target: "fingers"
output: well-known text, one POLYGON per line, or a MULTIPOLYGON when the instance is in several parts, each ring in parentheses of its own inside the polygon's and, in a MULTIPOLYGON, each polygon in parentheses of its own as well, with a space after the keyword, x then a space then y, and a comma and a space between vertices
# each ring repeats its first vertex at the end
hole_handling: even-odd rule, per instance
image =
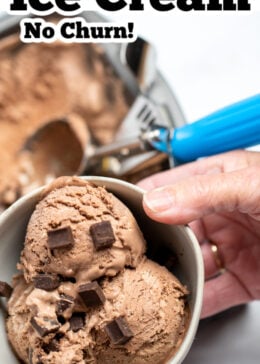
MULTIPOLYGON (((220 265, 221 263, 217 261, 215 254, 212 248, 212 245, 208 243, 203 243, 201 246, 202 253, 204 262, 205 274, 205 279, 207 280, 213 277, 217 276, 220 271, 221 266, 220 265)), ((218 253, 219 255, 219 251, 218 249, 218 253)))
POLYGON ((185 224, 203 217, 209 214, 223 211, 230 212, 237 210, 241 212, 260 217, 260 208, 259 204, 260 196, 260 167, 251 167, 233 172, 214 175, 200 175, 188 178, 179 182, 149 191, 144 195, 143 206, 148 216, 157 221, 170 224, 185 224))
POLYGON ((250 166, 259 164, 260 158, 260 154, 256 152, 252 152, 244 151, 239 150, 226 153, 204 159, 178 167, 172 169, 167 171, 156 174, 139 182, 138 185, 148 191, 155 188, 160 187, 166 184, 172 184, 184 179, 195 175, 214 174, 233 171, 250 166))
POLYGON ((192 230, 196 236, 200 244, 202 244, 207 238, 206 229, 204 223, 202 219, 198 220, 197 220, 190 223, 189 226, 192 230))
POLYGON ((228 271, 214 279, 210 280, 205 283, 204 292, 202 313, 201 314, 201 318, 205 318, 227 309, 233 306, 245 303, 251 301, 251 296, 239 281, 232 273, 228 271))

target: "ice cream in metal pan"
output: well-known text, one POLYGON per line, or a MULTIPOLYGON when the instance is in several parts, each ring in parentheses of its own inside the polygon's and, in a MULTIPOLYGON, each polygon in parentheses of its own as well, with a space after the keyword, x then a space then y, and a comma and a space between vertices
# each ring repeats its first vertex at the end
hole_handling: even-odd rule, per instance
MULTIPOLYGON (((2 149, 0 168, 0 210, 4 209, 22 195, 35 188, 48 182, 57 175, 72 174, 80 170, 80 162, 90 135, 90 148, 109 144, 113 141, 132 101, 141 90, 148 99, 155 100, 159 103, 165 103, 170 110, 172 127, 182 125, 185 120, 173 94, 157 70, 153 48, 139 37, 136 44, 105 44, 99 47, 92 45, 82 45, 55 43, 50 45, 38 44, 25 45, 20 42, 18 38, 20 17, 8 16, 1 19, 0 30, 0 79, 1 77, 0 90, 1 97, 0 110, 1 131, 0 138, 2 149), (64 122, 58 131, 59 137, 64 140, 63 149, 56 153, 60 143, 53 143, 49 140, 45 159, 43 153, 38 154, 38 161, 29 153, 19 153, 26 150, 26 140, 44 125, 59 120, 67 121, 67 130, 64 122), (53 158, 51 170, 44 170, 45 160, 56 154, 57 158, 53 158), (59 162, 63 157, 68 159, 63 167, 59 162), (68 135, 70 127, 75 136, 70 139, 68 135), (76 148, 75 155, 69 152, 76 148)), ((152 173, 168 167, 168 156, 153 150, 133 156, 124 157, 124 163, 114 157, 102 159, 100 164, 94 163, 90 173, 97 175, 121 176, 125 179, 135 181, 152 173), (124 171, 132 171, 127 175, 124 171)), ((81 15, 89 22, 105 21, 102 17, 92 11, 81 15)), ((132 124, 123 137, 133 136, 138 130, 137 124, 132 124)))
MULTIPOLYGON (((145 129, 145 125, 136 118, 132 117, 132 113, 136 108, 135 103, 127 116, 122 122, 114 137, 114 141, 109 144, 102 147, 97 147, 91 141, 90 134, 86 127, 85 130, 73 127, 73 123, 67 118, 57 119, 40 126, 25 142, 21 150, 21 154, 27 158, 27 162, 32 164, 32 169, 36 170, 39 163, 42 165, 47 174, 57 177, 61 175, 65 175, 82 174, 82 172, 90 172, 90 168, 95 171, 98 164, 102 165, 101 172, 105 173, 109 172, 119 176, 129 173, 136 165, 131 165, 125 160, 134 155, 143 154, 147 151, 147 147, 141 147, 139 138, 133 137, 121 141, 126 135, 133 134, 133 130, 145 129), (82 149, 82 139, 85 139, 86 147, 82 149), (104 162, 103 158, 107 158, 105 164, 104 162), (115 158, 117 158, 117 164, 115 164, 115 158), (113 156, 112 165, 110 162, 113 156)), ((120 58, 125 67, 126 72, 131 73, 135 82, 135 92, 140 92, 141 89, 145 90, 151 86, 156 76, 155 51, 151 44, 140 38, 138 38, 136 42, 122 45, 120 52, 120 58)), ((141 139, 145 143, 147 136, 143 135, 141 139)), ((150 160, 150 155, 146 153, 145 158, 150 160)))

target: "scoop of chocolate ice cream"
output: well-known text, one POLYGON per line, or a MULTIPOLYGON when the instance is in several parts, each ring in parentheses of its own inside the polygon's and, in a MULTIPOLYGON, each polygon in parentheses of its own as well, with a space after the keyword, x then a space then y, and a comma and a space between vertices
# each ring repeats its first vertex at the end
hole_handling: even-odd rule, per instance
POLYGON ((7 324, 9 339, 20 358, 26 363, 38 363, 38 359, 43 364, 99 363, 110 364, 154 364, 165 363, 167 359, 179 346, 184 336, 187 317, 185 298, 187 291, 173 275, 164 268, 149 260, 143 260, 136 269, 125 268, 115 277, 111 278, 105 277, 100 284, 105 300, 102 304, 88 308, 81 303, 76 304, 76 299, 62 293, 66 285, 69 291, 70 283, 66 283, 58 289, 50 293, 27 284, 22 277, 16 280, 14 292, 9 304, 9 317, 7 324), (53 333, 49 323, 53 322, 53 333))
POLYGON ((134 336, 124 345, 116 345, 111 338, 106 336, 101 328, 95 331, 96 344, 93 351, 97 362, 107 364, 111 363, 120 364, 134 363, 137 364, 164 363, 169 356, 177 349, 183 338, 187 321, 187 312, 185 303, 187 294, 187 289, 165 268, 149 260, 140 263, 136 269, 126 269, 111 282, 107 279, 104 283, 103 289, 108 302, 104 309, 106 313, 101 313, 102 320, 100 327, 106 327, 106 321, 112 322, 115 318, 123 316, 132 332, 134 336))
POLYGON ((97 279, 104 275, 113 276, 126 266, 136 267, 142 258, 145 250, 145 242, 142 234, 130 210, 114 196, 103 188, 92 185, 77 178, 61 178, 56 181, 45 198, 40 201, 31 217, 27 230, 24 249, 21 256, 21 266, 28 283, 40 274, 49 273, 59 275, 61 279, 75 279, 78 283, 97 279), (55 243, 55 239, 60 241, 60 244, 55 243))

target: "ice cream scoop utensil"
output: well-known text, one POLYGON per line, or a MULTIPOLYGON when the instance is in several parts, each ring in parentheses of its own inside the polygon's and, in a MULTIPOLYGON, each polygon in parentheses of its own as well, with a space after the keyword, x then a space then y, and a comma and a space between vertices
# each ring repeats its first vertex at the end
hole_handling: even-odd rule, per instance
MULTIPOLYGON (((157 140, 153 139, 151 143, 155 149, 171 155, 180 163, 190 162, 199 158, 241 148, 245 148, 260 144, 260 93, 254 96, 231 105, 217 111, 193 123, 185 125, 181 127, 170 130, 164 127, 158 127, 155 122, 152 128, 158 130, 157 140)), ((159 119, 157 124, 161 124, 159 119)))
MULTIPOLYGON (((62 175, 66 175, 81 174, 83 171, 95 169, 98 165, 102 165, 99 169, 101 173, 110 173, 120 175, 123 170, 126 172, 134 165, 129 163, 127 168, 120 168, 123 161, 131 156, 140 155, 153 147, 147 141, 152 139, 154 133, 158 134, 158 131, 150 131, 135 135, 126 139, 119 139, 114 143, 99 147, 95 146, 88 137, 82 138, 82 129, 78 132, 76 128, 72 127, 69 119, 64 118, 51 121, 42 126, 28 138, 19 154, 25 153, 31 164, 36 171, 39 166, 39 160, 41 165, 41 170, 56 177, 62 175), (86 144, 83 145, 82 139, 86 140, 86 144)), ((151 153, 159 153, 154 151, 151 153)))
MULTIPOLYGON (((144 96, 140 94, 133 104, 118 133, 115 142, 106 146, 96 147, 90 142, 84 151, 80 140, 73 129, 69 129, 68 137, 76 144, 78 139, 78 148, 71 149, 70 153, 76 153, 73 159, 78 161, 75 165, 75 171, 68 170, 68 174, 78 173, 95 168, 101 164, 100 173, 110 173, 121 176, 142 165, 152 158, 156 158, 159 151, 167 154, 178 162, 183 163, 207 156, 235 149, 249 147, 260 143, 260 94, 224 108, 191 124, 172 129, 168 127, 169 123, 167 119, 171 116, 167 113, 167 108, 156 105, 144 96), (128 136, 127 129, 133 122, 138 128, 136 135, 128 138, 123 138, 124 134, 128 136), (152 154, 148 157, 144 155, 148 150, 152 154)), ((62 150, 65 140, 57 138, 51 138, 54 128, 62 125, 67 128, 65 120, 46 124, 28 139, 25 148, 34 145, 33 153, 37 153, 37 146, 41 147, 40 154, 45 145, 43 138, 50 140, 61 146, 56 150, 62 150), (50 135, 47 139, 48 132, 50 135)), ((63 174, 66 174, 61 152, 59 153, 60 163, 63 169, 63 174)), ((51 159, 45 158, 46 163, 52 163, 51 159)))
MULTIPOLYGON (((137 124, 141 132, 136 139, 136 143, 139 143, 139 151, 148 149, 152 146, 156 150, 167 154, 178 162, 183 163, 195 160, 199 158, 241 148, 253 146, 260 143, 260 94, 258 94, 217 111, 193 123, 185 125, 181 127, 172 129, 168 127, 169 121, 167 120, 170 116, 166 108, 155 104, 142 95, 139 95, 129 112, 124 122, 122 127, 127 129, 127 125, 137 124)), ((119 146, 118 150, 114 149, 118 154, 120 151, 120 145, 123 145, 125 150, 131 149, 131 145, 121 140, 119 145, 114 144, 110 147, 112 152, 114 147, 119 146)), ((102 150, 100 150, 99 157, 102 157, 102 150)), ((126 135, 124 130, 121 135, 126 135)))

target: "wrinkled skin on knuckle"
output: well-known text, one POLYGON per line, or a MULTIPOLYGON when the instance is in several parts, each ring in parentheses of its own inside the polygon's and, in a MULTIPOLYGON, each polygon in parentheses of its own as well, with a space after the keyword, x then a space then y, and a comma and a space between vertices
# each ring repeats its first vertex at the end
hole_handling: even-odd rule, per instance
POLYGON ((243 195, 245 194, 242 194, 241 199, 244 197, 247 201, 245 204, 246 211, 242 211, 242 212, 246 212, 252 217, 258 221, 260 221, 260 166, 255 166, 253 167, 249 167, 246 172, 246 177, 244 186, 244 190, 247 192, 245 198, 243 195))

